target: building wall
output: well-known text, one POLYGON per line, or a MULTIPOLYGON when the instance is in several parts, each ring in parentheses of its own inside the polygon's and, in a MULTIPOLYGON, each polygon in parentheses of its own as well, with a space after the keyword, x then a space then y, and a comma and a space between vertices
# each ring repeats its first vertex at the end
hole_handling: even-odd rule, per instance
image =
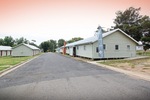
POLYGON ((33 50, 33 55, 36 55, 40 53, 40 50, 33 50))
MULTIPOLYGON (((103 44, 107 45, 106 46, 106 49, 104 51, 104 58, 120 58, 131 57, 135 57, 136 55, 136 43, 134 42, 123 34, 118 31, 114 33, 110 35, 109 35, 103 39, 103 44), (119 49, 117 50, 115 50, 115 45, 118 45, 119 47, 119 49), (129 45, 130 45, 130 49, 126 46, 129 45)), ((99 58, 98 53, 96 51, 96 47, 98 46, 98 42, 95 42, 93 45, 93 57, 95 58, 99 58)))
POLYGON ((144 50, 142 45, 138 46, 136 46, 136 50, 144 50))
POLYGON ((9 50, 0 50, 0 57, 1 55, 4 56, 10 56, 11 55, 11 51, 9 50), (6 52, 7 52, 7 53, 6 54, 6 52))
POLYGON ((69 55, 73 56, 73 47, 69 47, 69 55))
POLYGON ((60 53, 63 53, 63 48, 60 48, 60 53))
POLYGON ((80 45, 77 47, 76 45, 76 55, 78 56, 85 57, 92 58, 92 44, 86 44, 84 45, 80 45))
POLYGON ((11 51, 9 51, 11 50, 7 51, 7 56, 10 56, 11 55, 11 51))
POLYGON ((33 50, 23 45, 20 46, 12 49, 12 56, 33 56, 33 50))
POLYGON ((68 54, 72 56, 73 56, 73 47, 66 47, 66 54, 68 54))
POLYGON ((6 51, 2 51, 2 56, 6 56, 6 51))
POLYGON ((70 48, 68 47, 66 47, 66 54, 70 54, 70 48))

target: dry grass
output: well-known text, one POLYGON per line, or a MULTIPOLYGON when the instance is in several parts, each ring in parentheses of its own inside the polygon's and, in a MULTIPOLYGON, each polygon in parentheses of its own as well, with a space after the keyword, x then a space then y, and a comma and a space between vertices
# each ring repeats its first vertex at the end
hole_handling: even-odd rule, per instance
POLYGON ((139 72, 143 72, 147 74, 150 74, 150 57, 146 58, 145 58, 130 60, 114 60, 102 62, 98 62, 100 63, 115 67, 116 67, 127 70, 139 72))

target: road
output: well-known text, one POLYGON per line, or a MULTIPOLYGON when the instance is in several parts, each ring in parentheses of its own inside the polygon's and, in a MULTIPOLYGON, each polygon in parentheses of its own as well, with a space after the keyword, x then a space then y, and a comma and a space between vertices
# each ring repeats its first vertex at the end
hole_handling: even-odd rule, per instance
POLYGON ((124 74, 107 69, 94 65, 84 62, 75 60, 69 57, 68 57, 53 53, 47 53, 42 55, 28 63, 9 73, 0 78, 0 100, 150 100, 150 82, 146 81, 133 77, 128 76, 124 74))

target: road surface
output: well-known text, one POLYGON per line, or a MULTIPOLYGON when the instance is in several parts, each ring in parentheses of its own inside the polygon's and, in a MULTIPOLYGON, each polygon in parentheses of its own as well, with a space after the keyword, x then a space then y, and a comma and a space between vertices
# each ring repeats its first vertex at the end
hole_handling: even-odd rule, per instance
POLYGON ((120 73, 94 65, 84 62, 75 60, 69 57, 68 57, 53 53, 46 53, 24 65, 2 77, 0 77, 0 100, 150 100, 150 82, 146 81, 136 78, 128 76, 124 74, 120 73))

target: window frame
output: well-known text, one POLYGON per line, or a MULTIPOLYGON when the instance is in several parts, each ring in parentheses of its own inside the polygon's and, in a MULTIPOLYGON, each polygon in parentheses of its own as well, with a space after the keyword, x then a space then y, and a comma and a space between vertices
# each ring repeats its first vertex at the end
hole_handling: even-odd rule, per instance
POLYGON ((131 48, 131 46, 129 45, 127 45, 127 50, 130 50, 131 48))
POLYGON ((119 50, 119 45, 115 45, 115 50, 119 50))
POLYGON ((100 48, 96 47, 96 53, 99 53, 99 49, 100 48))
POLYGON ((106 50, 106 44, 103 44, 103 49, 106 50))

